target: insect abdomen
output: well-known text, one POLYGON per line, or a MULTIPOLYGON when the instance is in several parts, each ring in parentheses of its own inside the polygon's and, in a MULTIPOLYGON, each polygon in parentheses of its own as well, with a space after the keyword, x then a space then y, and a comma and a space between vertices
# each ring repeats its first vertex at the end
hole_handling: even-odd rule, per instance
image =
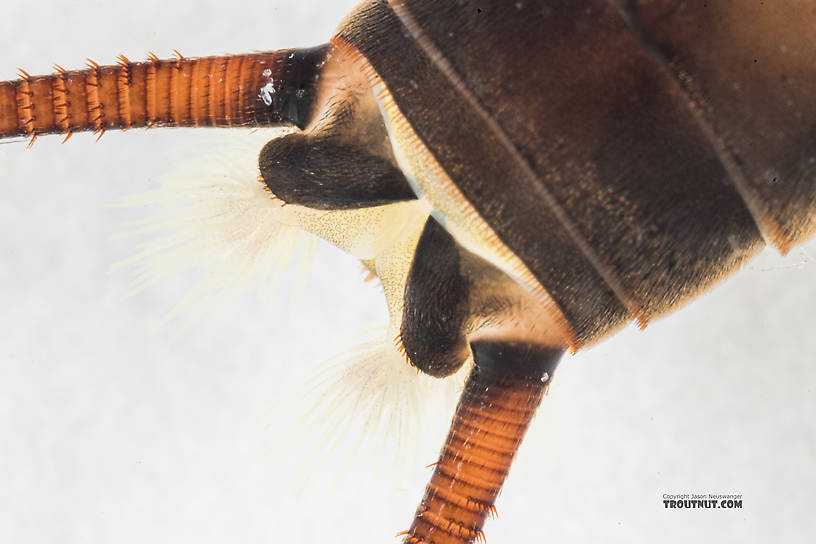
POLYGON ((732 182, 746 184, 740 188, 767 241, 778 247, 782 252, 816 234, 816 45, 816 4, 807 0, 779 2, 746 2, 739 0, 686 3, 681 8, 676 1, 661 0, 656 2, 624 2, 633 28, 660 59, 692 101, 717 141, 733 162, 732 182))
MULTIPOLYGON (((505 245, 526 265, 566 317, 576 347, 593 342, 636 317, 643 324, 681 304, 743 264, 763 247, 763 237, 783 249, 812 233, 816 200, 813 129, 816 118, 816 94, 807 91, 816 81, 815 46, 793 33, 790 37, 791 64, 799 71, 783 91, 767 89, 771 75, 749 78, 753 66, 734 71, 747 77, 732 82, 752 89, 744 93, 707 82, 708 71, 685 73, 674 64, 680 57, 656 46, 646 34, 654 28, 661 38, 689 20, 707 24, 713 47, 724 51, 731 24, 744 15, 735 2, 708 13, 702 3, 670 9, 659 2, 641 14, 637 4, 617 6, 606 1, 493 3, 467 2, 440 4, 419 0, 367 3, 340 31, 339 35, 360 50, 382 79, 400 112, 467 202, 505 245), (740 104, 731 111, 763 110, 763 117, 778 115, 784 124, 797 126, 782 137, 764 132, 762 122, 745 121, 710 106, 731 101, 740 104), (767 139, 780 138, 790 146, 769 146, 748 161, 749 143, 762 146, 767 139), (761 171, 775 168, 780 173, 775 186, 765 186, 761 171), (792 105, 762 103, 781 93, 792 105)), ((793 7, 774 7, 767 21, 799 16, 793 7)), ((690 59, 702 49, 686 49, 690 59)), ((731 57, 745 60, 744 50, 731 57)))

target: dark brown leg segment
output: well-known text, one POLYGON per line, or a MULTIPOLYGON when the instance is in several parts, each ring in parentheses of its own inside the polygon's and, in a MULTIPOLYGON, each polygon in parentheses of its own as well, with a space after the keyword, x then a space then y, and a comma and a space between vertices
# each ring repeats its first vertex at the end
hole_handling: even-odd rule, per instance
POLYGON ((450 431, 436 467, 411 527, 405 534, 405 542, 411 544, 463 544, 483 540, 482 528, 508 473, 516 451, 541 401, 562 352, 554 349, 522 343, 502 342, 473 342, 472 347, 475 364, 458 404, 450 431))

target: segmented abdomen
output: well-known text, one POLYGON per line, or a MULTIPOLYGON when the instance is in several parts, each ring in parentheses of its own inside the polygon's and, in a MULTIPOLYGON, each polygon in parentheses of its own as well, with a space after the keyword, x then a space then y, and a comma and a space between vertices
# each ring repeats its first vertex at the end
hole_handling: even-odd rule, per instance
MULTIPOLYGON (((527 268, 560 309, 573 349, 597 341, 635 318, 642 324, 679 306, 740 267, 768 242, 784 252, 816 233, 816 8, 809 2, 695 2, 616 0, 439 3, 428 0, 371 1, 361 5, 338 34, 362 53, 385 85, 404 119, 450 180, 461 200, 527 268)), ((460 231, 475 231, 479 225, 456 225, 460 231)))

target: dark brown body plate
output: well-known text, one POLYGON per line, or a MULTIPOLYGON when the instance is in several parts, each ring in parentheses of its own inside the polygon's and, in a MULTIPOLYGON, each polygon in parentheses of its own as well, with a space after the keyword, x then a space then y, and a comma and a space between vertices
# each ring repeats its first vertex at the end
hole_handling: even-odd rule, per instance
POLYGON ((685 302, 744 263, 770 241, 783 250, 813 234, 816 191, 816 6, 807 2, 768 3, 720 2, 608 2, 600 0, 519 2, 439 2, 407 0, 395 8, 380 0, 365 3, 340 31, 340 36, 358 48, 381 76, 403 115, 460 191, 502 240, 526 265, 563 311, 581 344, 592 343, 636 317, 643 323, 685 302))

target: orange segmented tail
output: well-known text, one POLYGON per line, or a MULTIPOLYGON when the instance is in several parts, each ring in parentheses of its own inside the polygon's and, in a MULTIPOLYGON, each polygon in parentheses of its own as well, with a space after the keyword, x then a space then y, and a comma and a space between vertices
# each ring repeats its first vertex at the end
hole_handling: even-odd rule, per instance
POLYGON ((0 137, 26 136, 33 140, 39 135, 61 133, 69 137, 71 133, 81 131, 103 132, 107 130, 160 126, 209 126, 213 127, 264 126, 287 124, 301 126, 306 122, 315 99, 315 84, 329 45, 310 49, 297 49, 242 55, 161 60, 151 53, 146 62, 132 62, 120 55, 117 65, 101 66, 89 60, 87 69, 68 71, 57 65, 52 75, 32 76, 20 69, 19 80, 0 82, 0 137))
POLYGON ((411 528, 402 535, 406 544, 465 544, 484 541, 483 525, 487 516, 495 516, 494 502, 508 474, 516 452, 541 401, 561 353, 557 351, 522 347, 506 344, 498 350, 487 344, 479 346, 473 343, 474 367, 462 393, 448 436, 411 528))

